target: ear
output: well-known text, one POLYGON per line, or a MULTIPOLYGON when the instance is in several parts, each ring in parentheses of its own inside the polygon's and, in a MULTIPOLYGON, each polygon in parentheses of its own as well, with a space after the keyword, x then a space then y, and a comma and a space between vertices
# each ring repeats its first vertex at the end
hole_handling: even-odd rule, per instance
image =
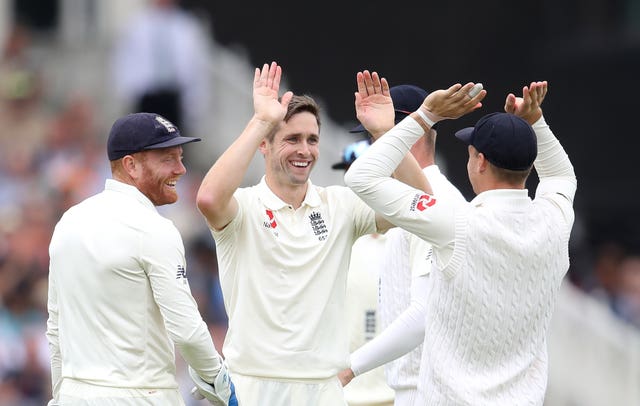
POLYGON ((135 179, 137 178, 137 173, 140 165, 132 155, 127 155, 121 159, 121 164, 125 172, 130 178, 135 179))
POLYGON ((485 172, 487 170, 489 166, 489 162, 486 158, 483 153, 479 152, 478 154, 477 167, 478 172, 481 173, 485 172))
POLYGON ((259 149, 262 155, 264 156, 266 152, 267 148, 267 141, 264 137, 259 146, 259 149))

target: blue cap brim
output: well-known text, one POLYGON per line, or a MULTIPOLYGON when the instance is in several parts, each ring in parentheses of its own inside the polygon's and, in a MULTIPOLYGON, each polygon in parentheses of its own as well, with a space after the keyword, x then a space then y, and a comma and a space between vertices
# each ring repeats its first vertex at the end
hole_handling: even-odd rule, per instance
POLYGON ((180 136, 178 137, 172 138, 164 142, 159 143, 144 147, 143 150, 157 149, 170 147, 177 146, 193 142, 201 141, 201 138, 189 137, 180 136))
POLYGON ((467 145, 472 145, 472 136, 474 132, 475 128, 473 127, 468 127, 460 130, 455 133, 455 136, 467 145))

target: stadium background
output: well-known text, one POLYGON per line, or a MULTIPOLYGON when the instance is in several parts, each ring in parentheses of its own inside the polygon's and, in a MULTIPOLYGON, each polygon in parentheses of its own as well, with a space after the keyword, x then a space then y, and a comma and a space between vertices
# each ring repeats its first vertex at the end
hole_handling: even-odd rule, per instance
MULTIPOLYGON (((640 197, 636 172, 638 141, 635 118, 640 87, 640 3, 636 0, 545 0, 534 2, 483 1, 413 2, 319 2, 314 4, 284 1, 261 4, 184 0, 183 7, 198 17, 211 39, 212 104, 210 121, 203 124, 209 146, 193 153, 195 180, 238 134, 251 111, 250 86, 252 68, 275 59, 285 68, 285 87, 317 97, 324 110, 322 157, 312 177, 317 184, 342 183, 341 174, 329 169, 344 146, 355 139, 345 131, 355 124, 353 101, 355 71, 366 69, 377 70, 393 84, 413 83, 428 89, 444 88, 455 82, 482 82, 489 93, 481 112, 439 125, 439 152, 446 160, 446 172, 468 197, 473 196, 465 173, 466 151, 448 134, 477 120, 484 112, 501 110, 507 91, 516 93, 531 80, 549 80, 551 90, 544 106, 545 116, 571 157, 580 183, 575 202, 577 220, 572 237, 572 270, 558 309, 550 340, 552 360, 549 405, 640 404, 640 340, 637 329, 619 321, 598 298, 596 267, 600 246, 613 243, 631 256, 640 253, 640 197), (597 403, 614 395, 623 402, 597 403)), ((48 0, 1 0, 0 5, 0 39, 6 39, 11 24, 21 20, 32 29, 34 47, 41 59, 46 88, 44 97, 48 107, 63 105, 65 96, 79 92, 88 95, 97 112, 97 137, 104 137, 112 120, 123 111, 110 89, 109 56, 118 33, 146 1, 48 0)), ((167 212, 183 232, 186 243, 210 248, 198 219, 193 218, 188 200, 167 212)), ((261 172, 258 158, 246 182, 253 183, 261 172)), ((0 369, 4 363, 0 343, 0 369)))

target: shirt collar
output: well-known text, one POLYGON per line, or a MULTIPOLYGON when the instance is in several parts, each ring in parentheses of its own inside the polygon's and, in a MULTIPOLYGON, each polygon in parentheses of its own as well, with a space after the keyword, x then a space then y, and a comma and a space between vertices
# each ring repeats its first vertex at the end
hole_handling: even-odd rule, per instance
MULTIPOLYGON (((278 210, 291 205, 283 201, 277 196, 273 192, 266 183, 266 179, 264 175, 258 185, 257 184, 258 195, 263 204, 270 210, 278 210)), ((320 196, 310 179, 307 182, 307 190, 304 201, 302 202, 302 206, 316 207, 320 205, 321 201, 320 196)))
POLYGON ((107 179, 105 183, 105 190, 108 190, 124 194, 135 199, 143 205, 157 212, 157 210, 154 204, 141 192, 134 186, 124 183, 114 179, 107 179))
POLYGON ((496 205, 524 206, 531 203, 531 199, 529 198, 527 189, 495 189, 491 190, 485 191, 477 195, 470 203, 473 207, 479 207, 485 204, 496 205))

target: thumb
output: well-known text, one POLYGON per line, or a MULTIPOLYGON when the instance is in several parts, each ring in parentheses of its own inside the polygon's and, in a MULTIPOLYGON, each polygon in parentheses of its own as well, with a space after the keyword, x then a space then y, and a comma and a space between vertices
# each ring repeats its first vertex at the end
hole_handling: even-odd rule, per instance
POLYGON ((515 114, 516 106, 516 98, 514 94, 510 93, 509 92, 506 99, 504 108, 505 112, 513 114, 514 112, 515 114))
POLYGON ((200 400, 204 399, 204 395, 203 395, 199 392, 198 388, 194 386, 191 391, 191 395, 194 399, 199 400, 200 400))
POLYGON ((282 95, 281 100, 281 105, 286 108, 287 108, 293 96, 293 92, 292 91, 288 91, 282 95))

